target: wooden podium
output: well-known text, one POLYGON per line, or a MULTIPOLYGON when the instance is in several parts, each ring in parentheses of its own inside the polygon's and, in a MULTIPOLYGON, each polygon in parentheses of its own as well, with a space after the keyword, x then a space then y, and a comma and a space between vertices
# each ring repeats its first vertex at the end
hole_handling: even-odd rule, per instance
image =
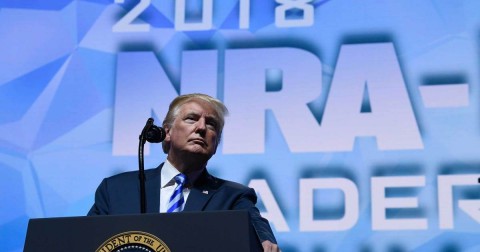
POLYGON ((262 251, 262 247, 250 222, 248 211, 215 211, 213 212, 183 212, 166 214, 162 213, 156 214, 97 216, 32 219, 29 221, 24 250, 25 252, 36 251, 67 251, 72 252, 76 251, 83 252, 87 251, 114 252, 120 251, 125 252, 134 251, 177 252, 207 252, 224 251, 235 252, 262 251))

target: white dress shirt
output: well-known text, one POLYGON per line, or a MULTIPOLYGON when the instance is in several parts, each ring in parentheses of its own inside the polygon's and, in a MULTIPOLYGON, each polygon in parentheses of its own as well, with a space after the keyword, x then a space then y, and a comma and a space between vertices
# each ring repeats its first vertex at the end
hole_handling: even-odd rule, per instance
MULTIPOLYGON (((160 186, 160 213, 164 213, 167 212, 170 198, 174 191, 177 185, 173 177, 181 173, 167 160, 165 160, 164 164, 161 170, 160 179, 161 177, 160 186)), ((190 188, 194 181, 200 175, 201 171, 193 174, 189 174, 187 180, 187 185, 185 185, 183 189, 184 205, 186 204, 190 192, 190 188)))

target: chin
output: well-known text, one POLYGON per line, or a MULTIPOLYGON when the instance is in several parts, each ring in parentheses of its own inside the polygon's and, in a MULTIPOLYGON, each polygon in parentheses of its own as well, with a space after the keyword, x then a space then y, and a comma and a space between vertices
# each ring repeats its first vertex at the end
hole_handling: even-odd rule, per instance
POLYGON ((199 147, 194 147, 196 148, 190 148, 189 151, 190 153, 194 154, 207 155, 211 155, 209 151, 203 148, 199 147))

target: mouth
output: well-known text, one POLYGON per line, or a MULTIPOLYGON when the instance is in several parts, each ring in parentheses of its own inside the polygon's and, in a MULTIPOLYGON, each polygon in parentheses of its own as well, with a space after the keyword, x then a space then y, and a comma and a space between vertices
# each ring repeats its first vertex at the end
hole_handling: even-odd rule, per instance
POLYGON ((200 145, 205 146, 207 145, 205 141, 203 139, 199 138, 194 138, 196 139, 192 139, 188 141, 191 142, 195 144, 199 144, 200 145))

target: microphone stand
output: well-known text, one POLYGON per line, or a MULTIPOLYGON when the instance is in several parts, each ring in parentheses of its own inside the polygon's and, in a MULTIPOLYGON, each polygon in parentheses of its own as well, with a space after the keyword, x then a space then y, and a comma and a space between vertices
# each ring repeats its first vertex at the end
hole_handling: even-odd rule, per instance
POLYGON ((147 139, 147 132, 149 131, 153 124, 154 119, 150 118, 149 118, 139 137, 138 159, 139 165, 139 169, 140 191, 140 200, 141 214, 147 213, 146 212, 146 199, 145 194, 146 196, 145 187, 145 182, 144 161, 144 144, 146 143, 147 139))
POLYGON ((145 181, 144 160, 144 145, 147 141, 151 143, 159 143, 163 141, 166 137, 166 133, 164 129, 153 124, 154 120, 153 118, 149 118, 146 123, 139 137, 138 159, 139 165, 139 171, 140 193, 140 206, 142 214, 146 213, 146 200, 145 181))

